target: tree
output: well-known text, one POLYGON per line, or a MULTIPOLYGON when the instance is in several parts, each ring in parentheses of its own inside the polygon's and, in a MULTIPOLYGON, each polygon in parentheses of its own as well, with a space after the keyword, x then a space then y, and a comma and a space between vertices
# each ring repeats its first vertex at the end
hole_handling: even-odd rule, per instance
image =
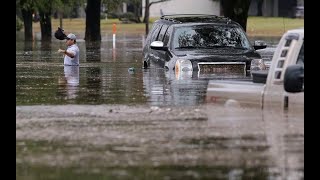
POLYGON ((221 5, 223 12, 224 16, 229 18, 239 23, 246 32, 247 19, 248 17, 248 12, 251 1, 252 0, 221 0, 221 5))
POLYGON ((56 14, 59 19, 59 28, 60 26, 63 30, 63 17, 70 17, 73 12, 74 14, 73 10, 74 11, 78 10, 76 9, 84 5, 84 0, 56 0, 56 1, 54 9, 56 12, 56 14))
MULTIPOLYGON (((25 40, 32 40, 32 31, 33 13, 39 12, 40 20, 41 36, 41 40, 51 41, 52 33, 51 17, 53 12, 58 9, 60 13, 62 13, 67 10, 68 10, 77 3, 79 4, 83 4, 84 0, 16 0, 17 11, 20 10, 24 22, 25 40)), ((60 26, 62 25, 62 21, 61 20, 60 26)))
POLYGON ((101 0, 87 0, 87 5, 85 9, 86 15, 86 21, 85 40, 88 41, 101 41, 100 19, 101 11, 100 13, 101 4, 101 0))
POLYGON ((32 22, 33 17, 32 16, 34 9, 34 7, 35 5, 33 0, 16 0, 16 4, 19 8, 21 11, 22 16, 24 25, 24 33, 25 39, 26 41, 30 41, 33 39, 32 22))
POLYGON ((141 5, 142 5, 141 0, 125 0, 125 2, 133 6, 134 14, 134 22, 139 23, 141 23, 140 17, 141 5))
POLYGON ((44 41, 51 41, 52 35, 52 28, 51 17, 53 10, 59 7, 59 4, 62 4, 61 0, 35 0, 37 9, 39 12, 40 21, 41 35, 41 40, 44 41))
POLYGON ((141 0, 102 0, 102 3, 105 4, 109 13, 118 8, 123 4, 121 3, 126 3, 132 6, 133 8, 133 13, 134 17, 130 17, 130 20, 136 22, 136 23, 140 23, 141 22, 140 18, 141 14, 141 0))
MULTIPOLYGON (((121 3, 128 1, 133 1, 131 0, 102 0, 102 4, 105 4, 107 8, 108 12, 110 12, 118 8, 121 3)), ((132 0, 135 1, 137 0, 132 0)))

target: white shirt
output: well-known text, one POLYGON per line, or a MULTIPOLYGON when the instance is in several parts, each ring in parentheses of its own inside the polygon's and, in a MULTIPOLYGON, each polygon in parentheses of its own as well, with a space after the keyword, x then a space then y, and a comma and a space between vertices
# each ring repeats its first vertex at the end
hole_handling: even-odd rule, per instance
POLYGON ((64 55, 64 65, 68 65, 75 66, 79 65, 79 49, 77 45, 75 44, 74 44, 70 46, 69 45, 66 51, 70 53, 74 54, 74 57, 72 58, 66 55, 64 55))

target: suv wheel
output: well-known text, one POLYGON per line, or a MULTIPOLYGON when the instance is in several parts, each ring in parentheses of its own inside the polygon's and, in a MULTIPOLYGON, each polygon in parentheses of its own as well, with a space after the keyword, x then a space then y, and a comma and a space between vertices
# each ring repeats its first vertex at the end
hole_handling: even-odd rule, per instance
POLYGON ((145 61, 143 61, 143 68, 146 68, 144 69, 148 68, 148 63, 145 61))

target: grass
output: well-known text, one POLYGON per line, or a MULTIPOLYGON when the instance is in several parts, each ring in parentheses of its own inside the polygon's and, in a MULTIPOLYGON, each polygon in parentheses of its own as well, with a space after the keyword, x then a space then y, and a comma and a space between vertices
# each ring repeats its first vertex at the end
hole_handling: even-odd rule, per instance
MULTIPOLYGON (((304 19, 299 19, 276 17, 249 17, 247 21, 247 34, 250 36, 280 36, 287 30, 304 26, 304 19)), ((145 24, 142 23, 138 24, 126 24, 122 23, 117 19, 109 19, 107 20, 101 20, 101 33, 112 33, 112 24, 115 23, 117 24, 117 33, 145 33, 145 24)), ((77 19, 63 19, 63 28, 68 32, 85 32, 85 19, 75 18, 77 19)), ((59 19, 53 19, 52 24, 53 32, 59 25, 59 19)), ((40 32, 40 26, 39 22, 33 24, 33 28, 34 32, 40 32)), ((151 18, 150 21, 149 28, 151 28, 152 24, 157 18, 151 18)))
POLYGON ((280 36, 286 31, 290 29, 302 27, 304 27, 304 19, 283 18, 281 17, 267 17, 269 18, 263 17, 249 17, 247 21, 247 34, 250 36, 280 36))

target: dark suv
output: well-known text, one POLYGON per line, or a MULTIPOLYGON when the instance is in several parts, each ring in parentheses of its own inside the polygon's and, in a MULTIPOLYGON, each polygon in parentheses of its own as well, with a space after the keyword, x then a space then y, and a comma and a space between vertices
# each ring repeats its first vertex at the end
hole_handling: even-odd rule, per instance
POLYGON ((152 28, 147 37, 143 51, 143 64, 144 68, 148 68, 152 64, 158 65, 167 69, 176 71, 177 72, 198 71, 198 73, 209 73, 214 74, 223 73, 227 74, 234 73, 239 73, 243 75, 248 75, 251 69, 259 70, 265 68, 260 55, 254 50, 266 48, 266 43, 262 41, 255 41, 253 47, 250 43, 242 27, 237 23, 228 18, 212 15, 164 15, 159 20, 155 21, 152 28))

